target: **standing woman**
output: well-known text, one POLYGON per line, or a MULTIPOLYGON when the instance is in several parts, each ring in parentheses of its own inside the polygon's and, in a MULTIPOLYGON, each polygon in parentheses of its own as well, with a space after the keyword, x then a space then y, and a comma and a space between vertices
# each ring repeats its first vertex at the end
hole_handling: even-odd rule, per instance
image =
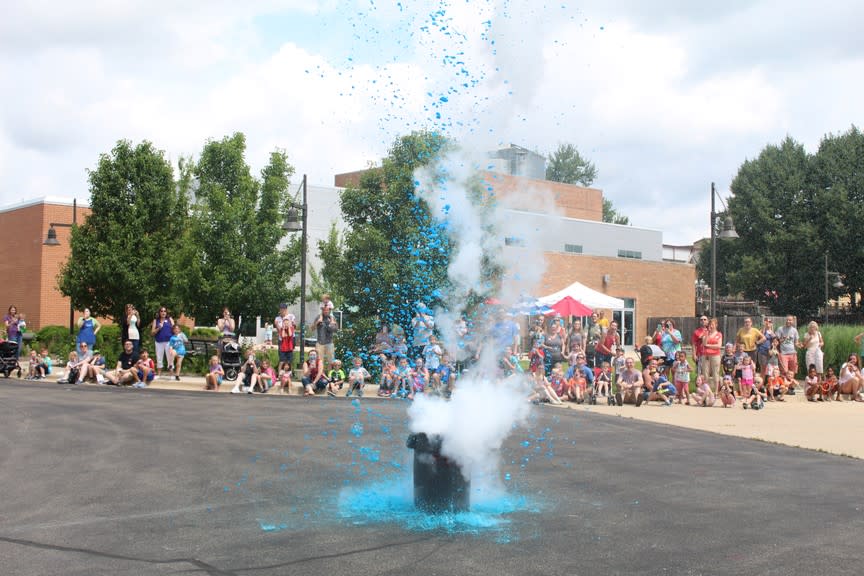
POLYGON ((578 354, 585 352, 585 346, 584 346, 586 335, 583 330, 581 319, 577 318, 573 320, 567 339, 567 346, 568 356, 574 352, 578 354))
POLYGON ((713 385, 714 394, 719 394, 720 376, 720 362, 723 349, 723 338, 722 333, 717 330, 717 318, 709 318, 708 328, 702 338, 702 347, 705 360, 702 366, 702 375, 704 380, 713 385))
POLYGON ((79 317, 77 324, 79 330, 76 341, 76 345, 79 355, 81 354, 81 343, 86 343, 91 351, 95 349, 96 339, 96 335, 99 331, 101 327, 100 323, 91 316, 91 312, 89 308, 84 308, 82 317, 79 317))
POLYGON ((824 373, 823 368, 824 351, 823 353, 824 341, 816 321, 811 321, 808 325, 808 330, 804 337, 803 344, 805 351, 805 365, 808 367, 815 364, 816 370, 821 379, 824 373))
POLYGON ((768 318, 764 318, 763 325, 761 331, 764 338, 761 342, 757 344, 757 363, 764 382, 767 377, 767 373, 773 342, 776 338, 772 319, 768 318))
POLYGON ((4 323, 6 328, 8 340, 16 342, 17 346, 17 355, 20 355, 20 351, 22 338, 19 328, 20 317, 16 308, 13 304, 8 308, 8 312, 4 319, 4 323))
POLYGON ((155 345, 157 369, 157 377, 161 377, 163 365, 167 365, 169 370, 173 371, 173 366, 169 355, 170 339, 173 334, 174 320, 168 315, 167 308, 161 306, 152 324, 151 333, 154 337, 155 345))
POLYGON ((222 337, 230 336, 234 336, 236 327, 235 322, 229 308, 224 306, 222 313, 222 316, 217 319, 217 328, 220 332, 222 337))
POLYGON ((556 320, 551 324, 550 329, 545 338, 543 345, 545 353, 544 362, 544 370, 545 374, 549 375, 554 364, 564 361, 565 347, 565 338, 564 331, 560 323, 556 320))
POLYGON ((133 353, 137 356, 140 352, 140 333, 139 328, 140 320, 140 316, 136 308, 131 304, 126 304, 126 314, 127 338, 123 341, 131 341, 133 346, 133 353))
POLYGON ((605 333, 595 347, 596 357, 598 365, 602 366, 603 363, 611 363, 612 356, 621 344, 620 337, 617 328, 617 323, 613 321, 609 325, 605 333))

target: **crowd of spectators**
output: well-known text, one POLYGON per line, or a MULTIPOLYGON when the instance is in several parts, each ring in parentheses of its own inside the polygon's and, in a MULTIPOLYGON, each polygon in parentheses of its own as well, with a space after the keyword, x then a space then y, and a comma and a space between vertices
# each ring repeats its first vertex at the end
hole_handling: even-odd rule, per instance
MULTIPOLYGON (((450 396, 458 376, 488 353, 496 358, 495 378, 523 378, 532 383, 531 401, 559 404, 567 402, 642 406, 644 402, 729 407, 739 403, 745 408, 762 408, 766 402, 784 402, 787 396, 802 393, 808 401, 864 400, 864 383, 858 354, 851 354, 838 370, 824 366, 824 339, 816 322, 810 322, 801 337, 793 316, 787 316, 783 326, 776 328, 768 317, 758 329, 748 317, 731 340, 719 332, 716 319, 702 316, 688 343, 670 318, 658 324, 638 350, 640 368, 624 351, 616 322, 607 320, 602 311, 566 322, 560 315, 535 317, 528 334, 529 349, 523 353, 519 322, 500 308, 491 308, 481 339, 473 335, 464 318, 448 324, 448 344, 457 343, 458 353, 452 356, 441 340, 432 310, 418 302, 407 333, 400 325, 382 322, 368 351, 352 355, 348 372, 335 356, 334 339, 339 330, 330 297, 325 295, 312 325, 317 346, 298 362, 303 395, 362 396, 368 382, 378 383, 378 396, 410 399, 421 393, 450 396), (797 380, 798 352, 803 349, 807 372, 802 381, 797 380), (374 359, 374 375, 365 367, 363 357, 374 359)), ((87 382, 143 387, 162 376, 164 367, 178 381, 188 340, 165 308, 161 306, 149 327, 155 343, 156 359, 140 348, 141 315, 130 303, 122 320, 124 349, 111 370, 94 343, 101 327, 86 308, 77 323, 76 349, 69 353, 60 381, 76 384, 87 382)), ((297 320, 282 303, 269 333, 278 352, 278 362, 275 366, 251 349, 240 367, 233 393, 291 392, 297 320)), ((50 375, 56 367, 45 348, 30 353, 27 378, 40 379, 50 375)), ((26 323, 23 315, 10 305, 4 320, 8 338, 19 345, 26 323)), ((204 389, 218 392, 226 374, 218 354, 209 359, 204 389)), ((236 325, 227 307, 216 323, 222 337, 233 338, 236 325)), ((854 339, 859 346, 864 345, 864 332, 854 339)))

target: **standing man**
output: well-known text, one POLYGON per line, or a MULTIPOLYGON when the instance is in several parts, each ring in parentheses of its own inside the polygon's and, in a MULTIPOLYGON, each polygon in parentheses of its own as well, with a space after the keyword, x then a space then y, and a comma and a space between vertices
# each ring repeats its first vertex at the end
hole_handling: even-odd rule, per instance
POLYGON ((335 358, 333 339, 334 334, 338 331, 338 325, 331 313, 332 308, 328 305, 329 301, 324 301, 321 306, 321 312, 314 322, 313 325, 316 331, 316 349, 318 356, 322 361, 324 366, 329 366, 335 358))
POLYGON ((747 317, 744 321, 744 325, 736 334, 736 343, 741 345, 743 351, 749 356, 755 366, 757 359, 757 348, 758 344, 762 343, 765 339, 761 331, 753 326, 752 318, 747 317))
POLYGON ((799 337, 794 316, 788 315, 786 318, 785 325, 777 330, 776 334, 779 341, 779 350, 780 356, 779 361, 783 374, 789 374, 793 379, 797 373, 798 367, 797 349, 799 337))
POLYGON ((691 338, 691 343, 693 348, 693 352, 697 365, 697 374, 702 374, 703 372, 702 368, 704 352, 703 343, 703 336, 707 333, 708 325, 708 317, 704 315, 700 317, 700 324, 694 331, 691 338))

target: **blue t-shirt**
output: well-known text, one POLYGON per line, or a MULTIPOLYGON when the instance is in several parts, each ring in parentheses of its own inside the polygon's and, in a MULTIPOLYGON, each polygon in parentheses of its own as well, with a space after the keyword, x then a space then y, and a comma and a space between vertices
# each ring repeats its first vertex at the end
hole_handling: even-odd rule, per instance
POLYGON ((169 345, 177 354, 181 356, 185 356, 186 351, 185 346, 187 339, 184 333, 180 332, 179 334, 172 335, 169 341, 169 345))

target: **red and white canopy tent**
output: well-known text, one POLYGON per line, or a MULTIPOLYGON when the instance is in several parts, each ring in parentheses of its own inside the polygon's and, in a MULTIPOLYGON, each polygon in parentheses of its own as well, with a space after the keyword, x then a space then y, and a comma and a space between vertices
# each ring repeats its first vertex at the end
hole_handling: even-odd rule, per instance
POLYGON ((552 307, 568 297, 585 306, 591 309, 598 309, 623 310, 625 305, 623 300, 609 296, 595 290, 591 289, 577 281, 563 289, 549 295, 538 298, 539 303, 552 307))

